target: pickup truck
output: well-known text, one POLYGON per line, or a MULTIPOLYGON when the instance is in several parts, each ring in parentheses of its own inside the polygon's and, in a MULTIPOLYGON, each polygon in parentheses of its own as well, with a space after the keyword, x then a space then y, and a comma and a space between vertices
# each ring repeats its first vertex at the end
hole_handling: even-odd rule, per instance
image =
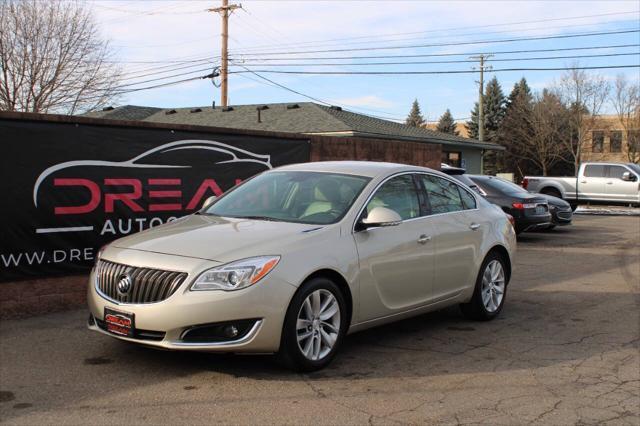
POLYGON ((537 192, 561 198, 570 203, 574 210, 578 204, 595 203, 620 204, 629 204, 640 207, 640 165, 629 163, 584 162, 580 165, 577 177, 559 177, 525 176, 521 185, 530 192, 537 192))

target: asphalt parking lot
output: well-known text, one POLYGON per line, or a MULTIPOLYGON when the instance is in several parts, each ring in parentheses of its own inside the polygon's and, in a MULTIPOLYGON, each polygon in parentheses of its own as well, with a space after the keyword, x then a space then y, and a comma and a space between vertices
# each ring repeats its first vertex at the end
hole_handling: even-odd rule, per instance
POLYGON ((273 363, 270 357, 192 354, 157 351, 123 343, 88 331, 84 325, 87 313, 83 310, 0 323, 0 422, 10 424, 173 424, 177 423, 276 424, 405 424, 428 423, 451 424, 640 424, 640 217, 576 216, 573 226, 551 232, 522 234, 515 271, 501 318, 488 324, 465 321, 456 309, 425 315, 350 336, 337 360, 324 371, 303 375, 293 374, 273 363))

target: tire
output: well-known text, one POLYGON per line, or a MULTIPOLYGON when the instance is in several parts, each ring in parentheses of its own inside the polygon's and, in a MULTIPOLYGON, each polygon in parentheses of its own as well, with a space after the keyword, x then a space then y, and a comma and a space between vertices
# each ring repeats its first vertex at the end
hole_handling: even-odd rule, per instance
POLYGON ((287 367, 298 372, 308 372, 322 369, 332 361, 340 347, 346 331, 348 320, 345 299, 339 287, 332 281, 323 277, 318 277, 310 280, 301 287, 294 296, 287 311, 283 328, 280 350, 277 355, 280 362, 287 367), (307 322, 309 330, 298 329, 298 320, 307 322), (330 318, 325 316, 334 310, 334 303, 337 309, 337 320, 335 314, 330 318), (320 297, 317 309, 313 306, 316 295, 320 297), (328 303, 324 311, 319 311, 324 303, 328 303), (310 321, 305 318, 319 317, 318 319, 310 321), (310 349, 305 355, 304 348, 310 349), (331 340, 333 344, 329 347, 331 340), (334 302, 330 302, 332 297, 334 302))
POLYGON ((506 297, 508 285, 508 269, 504 257, 496 252, 490 252, 482 263, 476 282, 473 295, 469 303, 460 304, 460 308, 464 316, 469 319, 483 321, 491 320, 498 316, 503 308, 506 297), (484 284, 485 272, 490 271, 490 269, 495 262, 499 263, 502 273, 502 286, 495 285, 488 288, 494 288, 492 297, 497 294, 500 289, 502 296, 496 305, 496 298, 490 297, 492 303, 486 304, 483 297, 483 290, 486 294, 487 286, 484 284))
POLYGON ((574 202, 571 202, 569 203, 571 208, 572 212, 575 212, 578 207, 578 204, 574 202))

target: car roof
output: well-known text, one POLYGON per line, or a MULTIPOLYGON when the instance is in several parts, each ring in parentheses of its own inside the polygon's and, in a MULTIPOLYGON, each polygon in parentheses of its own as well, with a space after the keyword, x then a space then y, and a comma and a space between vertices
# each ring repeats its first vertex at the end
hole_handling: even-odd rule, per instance
POLYGON ((409 172, 413 171, 420 172, 434 172, 441 175, 439 171, 423 167, 394 163, 366 161, 323 161, 321 162, 313 162, 288 165, 280 167, 274 170, 291 171, 306 171, 327 172, 374 177, 381 175, 386 175, 405 171, 409 172))

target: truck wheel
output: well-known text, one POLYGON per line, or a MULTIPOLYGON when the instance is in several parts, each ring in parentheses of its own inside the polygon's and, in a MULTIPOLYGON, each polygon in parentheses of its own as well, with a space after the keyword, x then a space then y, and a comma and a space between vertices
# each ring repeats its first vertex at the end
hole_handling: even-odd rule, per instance
POLYGON ((557 190, 553 188, 545 188, 540 192, 543 194, 552 196, 563 199, 561 193, 557 190))

